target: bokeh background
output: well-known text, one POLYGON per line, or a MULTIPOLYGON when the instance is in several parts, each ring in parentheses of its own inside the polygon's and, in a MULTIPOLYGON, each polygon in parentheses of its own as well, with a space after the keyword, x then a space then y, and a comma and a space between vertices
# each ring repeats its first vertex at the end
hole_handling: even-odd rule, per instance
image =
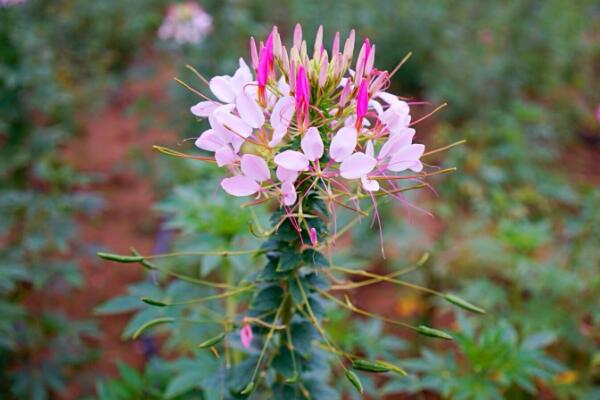
MULTIPOLYGON (((296 21, 303 24, 307 38, 323 23, 326 41, 353 28, 377 45, 377 66, 390 70, 410 51, 413 55, 394 77, 393 88, 404 96, 449 105, 417 128, 418 140, 434 148, 466 138, 467 144, 439 155, 434 163, 458 171, 432 180, 437 193, 412 194, 411 201, 434 216, 390 203, 384 210, 386 259, 381 256, 377 231, 365 219, 336 248, 338 263, 385 272, 408 266, 429 252, 429 261, 405 278, 433 288, 452 291, 488 310, 486 316, 467 316, 417 292, 382 284, 353 292, 354 303, 387 316, 416 323, 428 321, 456 332, 457 340, 451 345, 415 338, 402 331, 331 309, 328 319, 331 334, 348 349, 375 357, 381 354, 409 370, 410 377, 364 381, 369 397, 375 399, 600 399, 600 5, 597 0, 420 1, 207 0, 177 8, 168 0, 0 0, 0 398, 5 399, 209 399, 206 377, 211 355, 194 349, 203 328, 175 325, 131 341, 131 332, 160 312, 138 300, 143 296, 176 298, 197 289, 132 266, 101 263, 93 256, 98 249, 126 253, 132 245, 143 254, 179 249, 246 248, 259 242, 248 231, 248 211, 237 210, 239 203, 217 190, 215 170, 197 162, 169 158, 151 151, 154 143, 194 153, 193 140, 204 128, 188 111, 199 98, 172 80, 176 76, 195 87, 207 89, 185 65, 191 64, 206 76, 233 73, 240 55, 248 59, 248 36, 264 38, 274 23, 289 40, 296 21), (195 19, 196 31, 174 34, 172 28, 195 19), (173 26, 160 28, 170 9, 173 26)), ((215 257, 180 260, 168 267, 201 277, 215 277, 223 260, 215 257)), ((356 397, 343 381, 331 383, 348 398, 356 397)), ((236 268, 253 268, 257 260, 241 259, 236 268)))

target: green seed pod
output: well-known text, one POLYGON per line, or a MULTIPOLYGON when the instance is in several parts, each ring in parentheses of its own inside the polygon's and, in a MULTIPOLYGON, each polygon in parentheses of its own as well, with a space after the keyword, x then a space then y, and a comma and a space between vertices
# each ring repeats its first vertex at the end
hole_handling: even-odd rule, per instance
POLYGON ((358 377, 354 372, 350 370, 346 370, 345 374, 347 378, 350 382, 356 389, 359 393, 363 394, 363 387, 358 377))
MULTIPOLYGON (((144 267, 150 270, 154 270, 158 268, 157 267, 148 261, 144 259, 143 258, 140 262, 144 267)), ((141 257, 140 253, 138 253, 136 249, 132 247, 131 246, 131 251, 134 256, 139 256, 141 257)))
POLYGON ((146 297, 142 297, 141 300, 146 303, 150 305, 161 307, 164 307, 168 305, 168 304, 163 302, 146 297))
POLYGON ((203 342, 198 345, 199 348, 208 348, 213 346, 217 344, 222 341, 225 337, 225 332, 223 332, 203 342))
POLYGON ((133 339, 137 339, 141 334, 143 331, 150 327, 160 324, 166 323, 170 323, 175 321, 175 318, 169 317, 163 317, 161 318, 157 318, 147 322, 140 327, 135 332, 132 336, 133 339))
POLYGON ((379 365, 387 367, 391 371, 396 373, 402 376, 407 376, 407 372, 405 371, 401 368, 393 364, 380 360, 376 360, 376 361, 379 365))
POLYGON ((255 383, 252 381, 248 383, 248 384, 240 393, 240 394, 245 396, 251 394, 253 391, 255 387, 255 383))
POLYGON ((390 368, 378 362, 373 362, 366 360, 358 359, 353 361, 352 366, 353 369, 369 372, 379 373, 384 372, 389 372, 390 368))
POLYGON ((474 305, 459 297, 451 294, 446 294, 444 297, 446 301, 447 301, 455 305, 468 311, 469 311, 481 314, 485 314, 486 312, 485 310, 479 307, 474 305))
POLYGON ((417 332, 423 335, 431 337, 443 339, 448 340, 453 340, 453 337, 444 331, 432 328, 422 325, 421 325, 417 328, 417 332))
POLYGON ((141 262, 145 259, 141 256, 129 256, 113 254, 110 253, 98 252, 97 255, 99 257, 106 260, 113 261, 121 263, 134 263, 141 262))

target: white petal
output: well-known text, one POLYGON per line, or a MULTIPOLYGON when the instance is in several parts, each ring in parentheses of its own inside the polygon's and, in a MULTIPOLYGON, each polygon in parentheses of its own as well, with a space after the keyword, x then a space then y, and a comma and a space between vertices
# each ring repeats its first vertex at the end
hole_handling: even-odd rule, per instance
POLYGON ((238 175, 230 178, 224 178, 221 182, 221 186, 228 194, 239 197, 252 195, 256 193, 260 190, 260 186, 257 182, 250 178, 242 175, 238 175))
POLYGON ((287 132, 287 126, 283 125, 279 125, 281 126, 276 127, 273 132, 272 139, 269 141, 268 146, 272 148, 278 145, 282 140, 287 132))
POLYGON ((393 156, 398 150, 406 146, 411 144, 415 133, 415 130, 411 128, 405 128, 397 133, 392 133, 389 138, 384 144, 381 149, 379 153, 379 159, 383 160, 384 159, 389 156, 393 156))
POLYGON ((282 190, 283 204, 287 206, 291 206, 292 205, 296 202, 297 198, 297 193, 295 188, 292 182, 290 181, 285 181, 282 185, 282 190))
POLYGON ((243 91, 236 96, 236 107, 240 115, 241 119, 251 127, 254 128, 258 128, 262 127, 265 121, 263 111, 256 101, 256 99, 251 97, 243 91))
POLYGON ((324 150, 324 145, 319 132, 317 128, 311 126, 307 131, 301 141, 301 146, 302 150, 307 157, 310 161, 314 161, 319 159, 323 156, 324 150))
POLYGON ((274 161, 277 165, 293 171, 302 171, 307 169, 309 164, 309 160, 303 153, 296 151, 291 150, 287 150, 278 154, 274 157, 274 161))
POLYGON ((203 150, 215 152, 222 147, 227 143, 227 138, 225 138, 220 135, 212 129, 209 129, 204 132, 201 135, 195 142, 195 146, 203 150))
POLYGON ((230 80, 231 78, 227 76, 215 76, 209 81, 209 86, 214 95, 220 100, 226 103, 232 103, 235 99, 235 93, 231 85, 230 80))
POLYGON ((388 104, 391 105, 398 103, 400 101, 397 96, 387 92, 379 92, 378 95, 379 99, 380 98, 388 104))
POLYGON ((286 96, 280 98, 276 103, 271 114, 270 120, 271 124, 274 128, 281 126, 285 126, 288 127, 291 121, 295 108, 295 101, 294 97, 290 96, 286 96))
POLYGON ((215 152, 215 159, 219 167, 232 164, 238 159, 236 154, 229 145, 227 145, 222 147, 215 152))
POLYGON ((334 160, 340 162, 350 156, 353 152, 356 146, 357 142, 357 133, 355 129, 350 127, 343 127, 336 133, 331 142, 330 149, 330 157, 334 160))
POLYGON ((373 191, 378 191, 380 187, 379 182, 376 180, 369 179, 366 175, 361 177, 362 188, 363 187, 366 191, 375 192, 373 191))
POLYGON ((340 166, 340 175, 347 179, 356 179, 367 174, 372 171, 375 166, 377 162, 375 159, 361 152, 358 152, 353 154, 342 162, 340 166))
POLYGON ((238 117, 226 111, 223 107, 219 107, 213 114, 217 121, 228 129, 233 133, 246 138, 250 136, 252 132, 252 127, 238 117))
POLYGON ((190 111, 196 116, 204 118, 204 117, 208 117, 215 109, 219 107, 219 103, 211 101, 202 101, 191 107, 190 111))
POLYGON ((278 166, 276 170, 276 175, 279 180, 283 182, 288 181, 294 182, 297 178, 299 174, 299 172, 286 169, 286 168, 279 166, 278 166))
POLYGON ((266 180, 270 179, 270 171, 266 162, 264 159, 258 156, 250 154, 244 154, 241 158, 241 169, 243 174, 253 179, 258 182, 262 182, 266 180))
POLYGON ((400 148, 393 156, 387 168, 391 171, 399 172, 408 169, 418 172, 422 169, 422 165, 419 160, 425 150, 425 146, 421 144, 412 144, 400 148))
POLYGON ((249 68, 243 59, 244 58, 239 58, 239 67, 236 71, 231 79, 230 85, 235 94, 240 93, 243 89, 245 85, 253 80, 253 76, 249 68))

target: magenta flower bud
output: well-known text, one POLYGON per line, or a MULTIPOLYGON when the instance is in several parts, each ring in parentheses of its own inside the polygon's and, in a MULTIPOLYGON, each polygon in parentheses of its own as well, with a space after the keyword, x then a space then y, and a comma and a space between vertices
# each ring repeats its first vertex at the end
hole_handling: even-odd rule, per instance
POLYGON ((309 234, 310 240, 312 245, 315 246, 318 244, 318 241, 316 229, 314 227, 310 229, 309 234))
POLYGON ((302 125, 302 120, 308 117, 308 112, 310 101, 310 88, 308 78, 304 66, 300 65, 296 78, 296 112, 298 120, 299 125, 302 125))
POLYGON ((366 79, 362 79, 359 88, 357 96, 357 102, 356 109, 357 119, 360 120, 366 115, 368 106, 368 90, 367 83, 366 79))
POLYGON ((253 337, 253 333, 251 328, 249 324, 245 323, 241 329, 240 332, 240 337, 243 347, 247 349, 250 347, 253 337))
POLYGON ((264 46, 260 50, 258 59, 257 78, 258 85, 259 89, 259 97, 264 100, 265 90, 269 77, 273 70, 273 32, 276 32, 275 27, 274 30, 270 33, 264 46))

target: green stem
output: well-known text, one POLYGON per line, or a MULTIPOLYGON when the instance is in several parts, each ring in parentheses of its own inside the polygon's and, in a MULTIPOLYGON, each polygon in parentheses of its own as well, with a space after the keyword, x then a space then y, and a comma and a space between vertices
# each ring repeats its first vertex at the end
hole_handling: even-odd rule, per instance
MULTIPOLYGON (((231 286, 235 286, 235 272, 233 266, 230 261, 228 257, 224 256, 222 265, 225 277, 226 284, 231 286)), ((226 311, 226 317, 228 324, 235 320, 236 313, 237 309, 237 303, 236 296, 228 296, 225 301, 226 311)), ((238 364, 240 360, 240 355, 238 351, 232 350, 231 356, 234 365, 238 364)), ((228 332, 230 329, 230 325, 227 328, 228 332)))

